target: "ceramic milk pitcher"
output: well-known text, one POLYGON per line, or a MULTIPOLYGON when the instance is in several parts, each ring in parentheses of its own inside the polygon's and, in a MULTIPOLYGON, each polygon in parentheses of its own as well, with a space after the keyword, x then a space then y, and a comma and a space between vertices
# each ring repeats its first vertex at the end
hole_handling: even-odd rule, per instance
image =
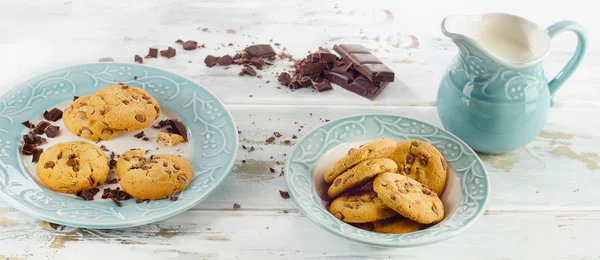
POLYGON ((491 154, 507 152, 524 146, 536 137, 542 129, 546 121, 549 109, 553 104, 553 97, 578 66, 586 50, 586 35, 581 26, 571 21, 561 21, 544 29, 527 20, 513 15, 495 13, 471 16, 449 16, 442 21, 442 31, 459 47, 459 53, 443 76, 437 96, 437 108, 440 119, 445 128, 466 142, 476 151, 491 154), (552 37, 564 31, 572 31, 577 35, 578 41, 575 53, 558 75, 548 82, 545 76, 542 63, 549 52, 552 37))

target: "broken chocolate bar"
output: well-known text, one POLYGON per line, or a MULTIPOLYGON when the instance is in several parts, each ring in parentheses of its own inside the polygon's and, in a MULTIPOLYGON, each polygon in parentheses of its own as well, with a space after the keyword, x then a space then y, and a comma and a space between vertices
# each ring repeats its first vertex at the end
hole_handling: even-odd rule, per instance
POLYGON ((266 58, 275 56, 277 54, 276 53, 270 44, 260 44, 258 45, 253 45, 245 48, 245 51, 250 55, 254 57, 266 58))
POLYGON ((321 92, 333 89, 333 88, 329 81, 325 80, 323 80, 317 84, 313 85, 313 89, 319 92, 321 92))
POLYGON ((325 72, 325 78, 333 83, 337 84, 345 89, 372 100, 376 98, 387 86, 390 82, 384 82, 380 83, 376 82, 372 82, 365 77, 361 75, 353 79, 339 73, 331 71, 327 71, 329 72, 325 72))
POLYGON ((334 50, 343 57, 341 58, 351 64, 353 67, 369 80, 373 82, 394 82, 394 72, 385 65, 367 49, 361 45, 353 44, 341 44, 339 45, 334 45, 334 50))

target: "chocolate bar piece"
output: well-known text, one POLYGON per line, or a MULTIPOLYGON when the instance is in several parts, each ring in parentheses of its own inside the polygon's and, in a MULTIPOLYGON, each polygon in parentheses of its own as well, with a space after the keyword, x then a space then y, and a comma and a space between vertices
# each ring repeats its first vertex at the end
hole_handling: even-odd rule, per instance
POLYGON ((260 44, 258 45, 253 45, 245 48, 245 51, 250 55, 254 57, 262 57, 260 58, 272 57, 276 55, 276 53, 270 44, 260 44))
POLYGON ((361 75, 355 78, 353 78, 343 74, 331 71, 325 71, 325 78, 330 81, 348 90, 364 97, 372 100, 376 98, 387 86, 390 82, 372 82, 365 77, 361 75))
POLYGON ((314 85, 313 84, 313 89, 319 92, 328 91, 326 90, 331 90, 333 88, 331 84, 326 80, 324 80, 319 83, 314 85))
POLYGON ((373 82, 394 82, 394 72, 385 65, 367 49, 361 45, 351 44, 334 45, 334 50, 341 55, 343 60, 352 63, 353 67, 368 79, 373 82))
POLYGON ((329 62, 333 63, 337 61, 337 57, 334 53, 333 55, 329 50, 320 47, 319 50, 314 53, 310 54, 307 56, 307 60, 313 63, 320 62, 320 61, 329 62))

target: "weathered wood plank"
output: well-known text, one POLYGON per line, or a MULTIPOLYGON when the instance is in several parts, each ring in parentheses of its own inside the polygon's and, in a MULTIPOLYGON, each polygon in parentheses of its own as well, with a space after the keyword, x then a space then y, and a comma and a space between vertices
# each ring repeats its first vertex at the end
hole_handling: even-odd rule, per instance
POLYGON ((430 259, 442 256, 453 259, 594 259, 599 254, 594 244, 596 234, 588 231, 600 228, 600 214, 596 212, 550 213, 489 213, 461 235, 437 244, 414 248, 382 250, 362 245, 339 238, 321 229, 297 212, 288 213, 257 211, 189 211, 168 220, 135 228, 120 230, 92 230, 67 228, 59 232, 46 223, 37 221, 11 210, 0 212, 0 257, 10 257, 39 259, 48 258, 62 259, 76 255, 82 259, 105 259, 110 255, 124 258, 139 257, 157 259, 215 259, 219 258, 262 259, 280 258, 285 259, 309 258, 330 259, 379 259, 386 258, 419 259, 430 259))

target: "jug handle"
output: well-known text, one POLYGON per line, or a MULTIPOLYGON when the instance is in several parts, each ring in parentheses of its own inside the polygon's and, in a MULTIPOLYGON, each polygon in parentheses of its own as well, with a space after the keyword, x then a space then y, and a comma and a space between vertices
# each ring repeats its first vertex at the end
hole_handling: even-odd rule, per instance
POLYGON ((577 23, 573 21, 560 21, 547 28, 547 33, 551 39, 563 32, 571 31, 575 33, 578 41, 575 52, 568 62, 548 84, 551 98, 551 106, 555 105, 554 96, 557 91, 573 73, 579 65, 587 49, 587 38, 585 30, 577 23))

